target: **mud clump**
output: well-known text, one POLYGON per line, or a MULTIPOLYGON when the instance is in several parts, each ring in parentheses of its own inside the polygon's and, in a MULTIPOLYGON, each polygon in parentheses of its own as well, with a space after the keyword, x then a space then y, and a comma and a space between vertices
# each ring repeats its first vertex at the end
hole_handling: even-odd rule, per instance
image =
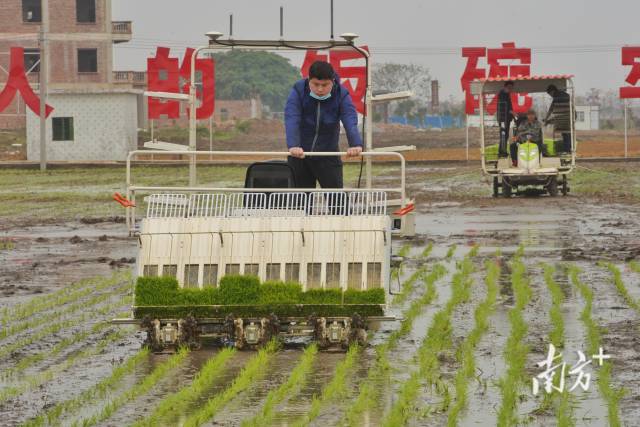
POLYGON ((84 242, 85 240, 76 235, 69 240, 69 243, 74 244, 79 244, 84 242))
POLYGON ((97 239, 102 242, 103 242, 108 240, 108 236, 106 234, 101 236, 97 239))
POLYGON ((84 224, 96 224, 105 222, 120 223, 124 223, 125 221, 125 217, 121 216, 112 216, 108 217, 84 217, 80 219, 80 222, 84 224))
POLYGON ((39 237, 34 240, 39 243, 44 243, 49 242, 49 239, 44 237, 39 237))
POLYGON ((135 258, 129 258, 123 257, 118 260, 114 260, 116 259, 110 261, 109 264, 112 267, 120 267, 127 264, 131 264, 135 263, 135 258))

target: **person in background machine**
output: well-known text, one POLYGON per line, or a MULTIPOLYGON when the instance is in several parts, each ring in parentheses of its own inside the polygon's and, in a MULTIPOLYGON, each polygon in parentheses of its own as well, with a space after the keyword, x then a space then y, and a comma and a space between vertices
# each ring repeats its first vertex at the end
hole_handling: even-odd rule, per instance
POLYGON ((294 84, 285 106, 285 122, 286 140, 289 152, 288 163, 293 170, 297 188, 315 188, 318 181, 322 188, 343 188, 342 160, 336 156, 305 156, 305 152, 339 152, 340 121, 343 124, 349 145, 347 152, 348 157, 357 157, 362 153, 363 143, 358 128, 357 112, 348 91, 340 82, 331 65, 324 61, 316 61, 310 66, 308 78, 300 80, 294 84))
POLYGON ((546 148, 543 142, 543 137, 542 126, 538 119, 535 110, 529 109, 526 115, 526 120, 522 121, 517 127, 516 134, 513 138, 513 141, 510 146, 510 152, 514 168, 517 167, 517 162, 518 144, 523 143, 529 140, 537 145, 540 153, 546 157, 546 148))
POLYGON ((514 117, 511 95, 514 85, 514 81, 507 81, 498 94, 497 115, 497 120, 500 127, 500 136, 499 153, 500 157, 507 157, 507 143, 509 139, 510 124, 514 117))
POLYGON ((561 151, 567 153, 571 152, 570 114, 570 96, 566 91, 560 90, 554 85, 549 85, 546 93, 552 97, 552 102, 545 118, 543 121, 544 125, 553 124, 556 132, 557 131, 561 133, 563 142, 561 151))

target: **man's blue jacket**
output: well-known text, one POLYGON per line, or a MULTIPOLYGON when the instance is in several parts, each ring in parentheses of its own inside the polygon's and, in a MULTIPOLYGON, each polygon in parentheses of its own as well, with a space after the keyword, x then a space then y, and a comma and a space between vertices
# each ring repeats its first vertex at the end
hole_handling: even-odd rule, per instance
POLYGON ((357 113, 348 90, 339 83, 339 78, 335 77, 330 99, 320 101, 311 97, 308 79, 300 80, 294 84, 285 106, 285 127, 287 144, 288 148, 302 147, 304 151, 322 151, 326 152, 339 151, 338 146, 341 120, 345 129, 349 145, 353 147, 363 145, 358 129, 357 113))

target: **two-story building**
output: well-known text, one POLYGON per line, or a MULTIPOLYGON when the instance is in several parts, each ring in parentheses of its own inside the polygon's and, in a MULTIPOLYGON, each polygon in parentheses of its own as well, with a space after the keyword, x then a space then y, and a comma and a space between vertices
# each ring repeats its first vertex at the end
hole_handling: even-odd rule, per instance
MULTIPOLYGON (((111 160, 124 158, 127 149, 135 149, 137 138, 137 113, 142 91, 144 87, 144 73, 113 71, 113 44, 131 41, 132 27, 131 21, 113 21, 111 15, 111 0, 48 0, 48 11, 42 11, 42 0, 1 0, 0 6, 0 88, 4 87, 8 74, 9 51, 11 47, 20 46, 25 49, 25 68, 33 88, 38 92, 39 75, 42 71, 40 65, 39 34, 43 21, 47 20, 48 103, 55 108, 48 122, 47 158, 51 160, 111 160), (115 117, 109 115, 119 111, 133 112, 135 117, 115 117), (102 121, 109 124, 104 129, 94 127, 102 121)), ((38 117, 28 110, 20 98, 16 97, 10 107, 0 114, 0 129, 16 129, 27 128, 27 155, 29 160, 35 160, 39 155, 38 117)))

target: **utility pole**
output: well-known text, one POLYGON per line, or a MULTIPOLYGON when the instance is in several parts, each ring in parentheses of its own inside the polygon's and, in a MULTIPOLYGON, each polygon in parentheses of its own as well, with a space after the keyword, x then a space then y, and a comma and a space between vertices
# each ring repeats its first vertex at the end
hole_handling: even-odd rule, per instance
POLYGON ((627 158, 628 156, 628 100, 624 98, 623 102, 624 108, 624 157, 627 158))
POLYGON ((40 170, 45 171, 47 167, 46 144, 46 112, 47 90, 48 73, 47 40, 49 21, 48 4, 48 0, 41 0, 41 23, 39 36, 40 52, 39 92, 40 102, 40 170))

